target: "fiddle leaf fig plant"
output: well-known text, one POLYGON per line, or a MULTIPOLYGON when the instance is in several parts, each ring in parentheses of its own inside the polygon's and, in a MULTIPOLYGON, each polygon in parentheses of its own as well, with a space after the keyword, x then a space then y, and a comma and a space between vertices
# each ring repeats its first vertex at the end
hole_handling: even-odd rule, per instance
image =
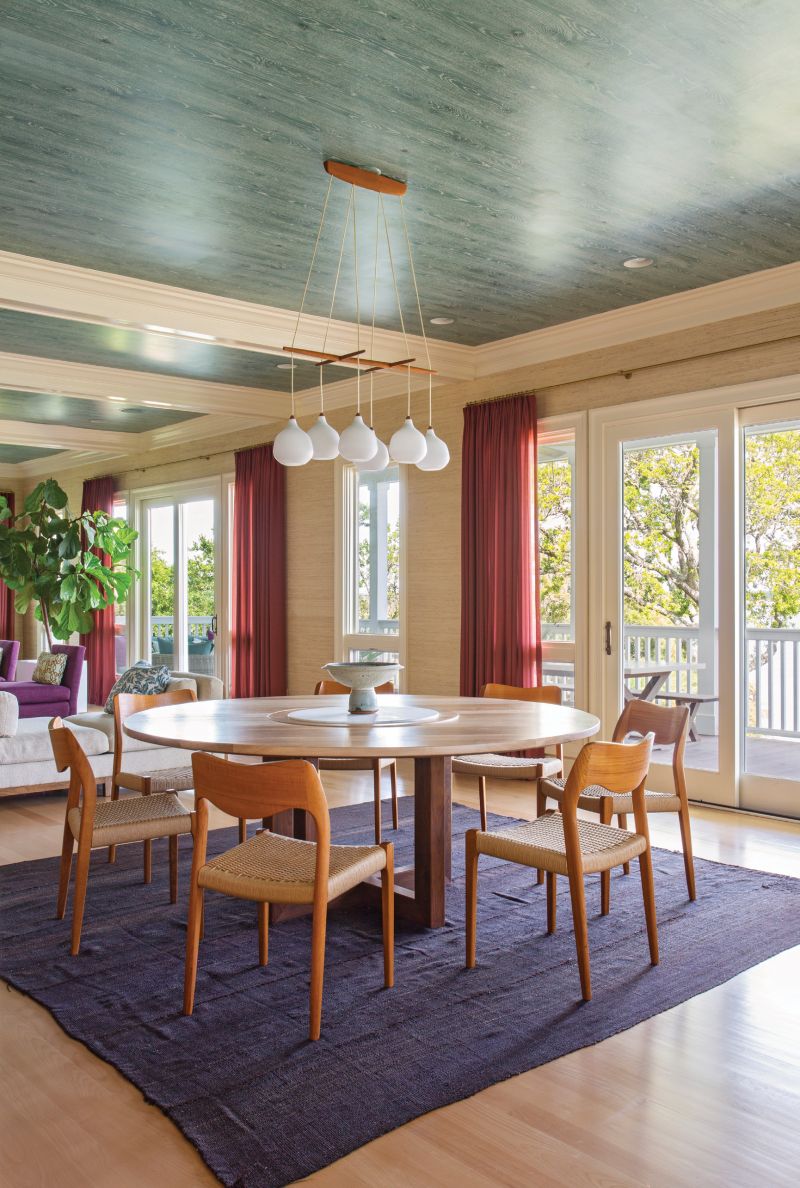
POLYGON ((38 484, 25 499, 22 512, 13 516, 5 498, 0 495, 0 577, 15 594, 15 610, 23 615, 33 603, 35 617, 42 622, 50 648, 54 639, 67 640, 73 632, 90 633, 93 627, 93 612, 124 601, 136 572, 130 563, 133 543, 139 534, 125 522, 102 511, 87 511, 76 517, 70 517, 66 494, 53 478, 38 484))

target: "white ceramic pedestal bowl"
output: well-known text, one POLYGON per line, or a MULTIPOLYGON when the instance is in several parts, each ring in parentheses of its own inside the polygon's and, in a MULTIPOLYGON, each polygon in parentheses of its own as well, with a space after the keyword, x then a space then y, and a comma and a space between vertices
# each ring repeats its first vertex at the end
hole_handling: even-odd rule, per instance
POLYGON ((375 688, 389 680, 394 680, 402 667, 398 662, 379 662, 334 662, 324 665, 323 669, 334 680, 351 689, 348 708, 350 714, 370 714, 378 711, 378 703, 375 688))

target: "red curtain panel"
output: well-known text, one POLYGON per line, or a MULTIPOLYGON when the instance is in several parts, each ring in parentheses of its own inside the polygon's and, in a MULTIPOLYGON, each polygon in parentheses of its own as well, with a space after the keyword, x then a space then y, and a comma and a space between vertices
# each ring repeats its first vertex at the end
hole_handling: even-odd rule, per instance
POLYGON ((268 444, 237 452, 235 466, 231 690, 234 697, 274 696, 285 695, 287 687, 286 592, 286 493, 285 468, 274 460, 272 445, 268 444))
MULTIPOLYGON (((15 617, 14 612, 14 593, 0 579, 0 639, 14 640, 15 617)), ((13 492, 0 492, 6 499, 13 515, 15 511, 15 497, 13 492)))
MULTIPOLYGON (((86 658, 88 673, 88 702, 94 705, 103 705, 116 678, 114 631, 114 606, 92 612, 94 623, 92 633, 80 636, 80 641, 86 648, 86 658)), ((81 512, 100 511, 113 515, 114 495, 114 481, 110 475, 85 481, 83 485, 81 512)), ((110 558, 95 550, 103 558, 105 564, 110 564, 110 558)))
POLYGON ((465 407, 462 473, 462 596, 460 692, 466 696, 477 696, 486 682, 500 682, 528 688, 541 683, 542 654, 539 605, 538 530, 536 491, 537 423, 535 394, 524 394, 465 407))

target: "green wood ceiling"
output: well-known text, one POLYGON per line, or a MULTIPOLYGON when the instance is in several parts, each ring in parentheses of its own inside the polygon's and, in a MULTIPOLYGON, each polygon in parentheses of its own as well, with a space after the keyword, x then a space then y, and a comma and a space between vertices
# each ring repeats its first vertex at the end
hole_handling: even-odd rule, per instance
POLYGON ((50 449, 19 445, 11 445, 0 443, 0 464, 15 464, 49 456, 60 451, 50 449))
MULTIPOLYGON (((408 212, 426 312, 458 319, 435 333, 471 345, 790 262, 800 253, 797 53, 800 5, 792 0, 324 0, 27 0, 0 7, 0 247, 22 253, 285 307, 297 307, 326 182, 320 163, 328 154, 410 178, 408 212), (620 265, 628 255, 655 256, 655 267, 632 273, 620 265)), ((323 244, 320 283, 310 293, 310 310, 324 314, 335 257, 333 235, 323 244)), ((381 322, 394 326, 389 290, 381 292, 381 322)), ((340 316, 352 316, 352 283, 346 276, 340 316)), ((331 213, 341 217, 344 188, 339 189, 331 213)))
POLYGON ((138 433, 193 419, 197 415, 189 412, 128 405, 43 393, 21 392, 0 388, 0 420, 13 420, 38 424, 63 425, 78 428, 108 431, 138 433))
MULTIPOLYGON (((282 358, 256 352, 243 351, 179 338, 171 335, 98 325, 10 310, 0 310, 0 351, 73 362, 179 376, 282 391, 290 390, 290 371, 277 367, 282 358)), ((318 383, 318 371, 313 364, 296 364, 295 381, 297 389, 318 383)))

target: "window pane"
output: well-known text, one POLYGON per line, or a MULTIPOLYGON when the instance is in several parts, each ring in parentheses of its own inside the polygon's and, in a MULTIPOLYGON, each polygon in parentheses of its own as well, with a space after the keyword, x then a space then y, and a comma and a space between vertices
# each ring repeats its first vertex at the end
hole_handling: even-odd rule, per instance
MULTIPOLYGON (((131 590, 128 598, 114 605, 115 662, 116 672, 122 672, 129 664, 127 628, 128 624, 128 608, 131 590)), ((120 501, 116 501, 113 506, 113 514, 115 518, 127 520, 127 503, 120 501)))
POLYGON ((164 664, 173 669, 174 635, 173 628, 175 608, 174 533, 174 505, 149 508, 150 576, 149 604, 152 664, 164 664))
POLYGON ((356 506, 357 522, 357 547, 356 620, 358 634, 383 635, 399 635, 399 470, 394 466, 378 474, 362 473, 358 475, 356 506))
POLYGON ((574 706, 574 664, 570 662, 559 662, 544 660, 542 671, 542 684, 547 685, 555 685, 560 687, 562 691, 562 704, 574 706))
POLYGON ((572 593, 573 551, 573 462, 574 448, 572 443, 540 446, 538 468, 539 553, 542 636, 544 640, 574 641, 574 611, 572 593))
POLYGON ((214 509, 213 499, 185 503, 182 509, 186 559, 187 620, 188 628, 188 671, 211 675, 215 670, 215 656, 217 617, 216 612, 214 509))

